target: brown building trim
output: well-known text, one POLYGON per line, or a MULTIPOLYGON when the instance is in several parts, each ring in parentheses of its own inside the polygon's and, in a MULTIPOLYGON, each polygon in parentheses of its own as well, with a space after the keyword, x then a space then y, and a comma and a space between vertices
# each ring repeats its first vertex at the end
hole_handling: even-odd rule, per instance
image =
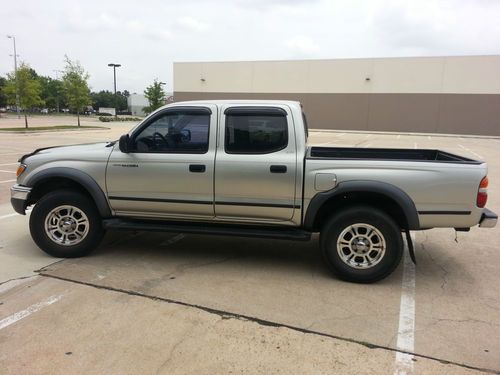
POLYGON ((299 93, 295 94, 287 93, 227 93, 205 92, 174 92, 174 101, 229 99, 259 99, 296 100, 301 102, 308 117, 309 127, 313 129, 386 131, 487 135, 500 136, 500 94, 385 94, 381 93, 371 94, 329 94, 299 93))

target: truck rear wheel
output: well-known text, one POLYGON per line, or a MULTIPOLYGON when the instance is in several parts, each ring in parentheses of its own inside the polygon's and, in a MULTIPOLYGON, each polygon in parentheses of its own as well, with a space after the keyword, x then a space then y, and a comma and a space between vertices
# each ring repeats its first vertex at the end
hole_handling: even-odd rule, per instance
POLYGON ((100 242, 104 234, 99 213, 92 200, 80 193, 67 190, 57 190, 42 197, 33 208, 29 221, 31 235, 36 244, 44 251, 50 255, 62 258, 71 258, 84 256, 90 253, 100 242))
POLYGON ((392 218, 385 213, 375 208, 366 206, 356 206, 344 210, 332 216, 324 226, 321 232, 320 242, 324 257, 330 269, 343 280, 360 283, 370 283, 383 279, 393 272, 400 262, 403 252, 403 245, 401 230, 392 218))

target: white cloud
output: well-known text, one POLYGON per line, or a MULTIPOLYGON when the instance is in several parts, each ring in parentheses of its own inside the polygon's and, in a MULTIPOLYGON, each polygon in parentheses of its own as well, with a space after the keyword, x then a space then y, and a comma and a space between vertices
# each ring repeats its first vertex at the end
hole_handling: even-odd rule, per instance
POLYGON ((302 35, 298 35, 291 38, 286 41, 286 46, 291 50, 296 53, 300 55, 313 55, 319 51, 320 49, 319 45, 310 38, 302 35))
MULTIPOLYGON (((157 77, 167 83, 167 90, 172 90, 172 61, 275 60, 297 58, 371 57, 421 55, 500 54, 500 1, 488 0, 416 0, 402 2, 398 0, 360 0, 356 1, 330 0, 185 0, 172 4, 163 0, 149 0, 139 6, 136 0, 69 0, 59 3, 24 0, 10 3, 8 7, 0 7, 3 33, 16 35, 17 53, 40 74, 54 76, 54 70, 63 68, 64 54, 80 61, 91 76, 90 83, 95 90, 112 89, 112 75, 107 63, 114 61, 123 65, 117 73, 118 89, 140 92, 157 77)), ((12 70, 12 40, 0 36, 0 76, 12 70)))
POLYGON ((194 31, 204 31, 208 29, 209 25, 195 18, 191 17, 182 17, 178 19, 177 23, 182 27, 189 30, 194 31))

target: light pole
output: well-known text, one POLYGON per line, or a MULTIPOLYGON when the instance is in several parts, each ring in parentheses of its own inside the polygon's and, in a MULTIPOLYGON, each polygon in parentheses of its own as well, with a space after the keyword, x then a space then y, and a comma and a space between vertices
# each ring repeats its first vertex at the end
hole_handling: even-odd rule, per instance
POLYGON ((114 89, 115 107, 115 120, 117 117, 117 106, 116 87, 116 68, 121 66, 121 64, 111 63, 108 64, 109 67, 113 67, 114 83, 114 89))
POLYGON ((19 95, 18 86, 17 67, 17 58, 16 43, 15 36, 13 35, 7 35, 7 39, 8 38, 13 40, 14 56, 15 77, 16 93, 16 107, 18 118, 20 118, 20 110, 19 95))
POLYGON ((56 82, 57 80, 56 87, 56 102, 57 114, 61 113, 60 112, 59 101, 59 82, 58 73, 62 73, 62 71, 60 70, 52 70, 55 72, 56 76, 56 82))

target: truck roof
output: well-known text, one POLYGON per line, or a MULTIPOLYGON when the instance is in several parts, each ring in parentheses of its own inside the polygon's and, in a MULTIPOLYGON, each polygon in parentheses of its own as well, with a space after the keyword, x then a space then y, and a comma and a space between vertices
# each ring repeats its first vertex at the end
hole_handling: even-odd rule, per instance
POLYGON ((201 100, 187 101, 183 101, 172 103, 167 106, 169 106, 173 104, 178 105, 203 104, 225 105, 226 104, 247 104, 270 105, 276 105, 301 106, 301 104, 299 101, 283 100, 263 100, 229 99, 223 99, 221 100, 201 100))

